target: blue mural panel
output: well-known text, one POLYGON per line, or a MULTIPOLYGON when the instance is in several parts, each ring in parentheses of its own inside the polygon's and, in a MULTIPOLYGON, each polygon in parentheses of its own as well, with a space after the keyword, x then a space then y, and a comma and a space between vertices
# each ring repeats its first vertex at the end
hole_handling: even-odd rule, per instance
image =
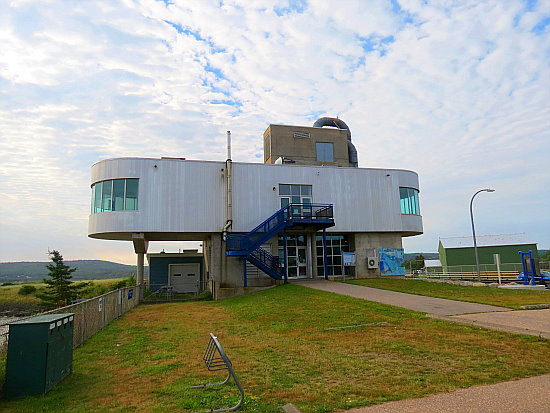
POLYGON ((382 276, 405 276, 404 257, 404 249, 400 248, 385 248, 379 249, 380 269, 382 276))

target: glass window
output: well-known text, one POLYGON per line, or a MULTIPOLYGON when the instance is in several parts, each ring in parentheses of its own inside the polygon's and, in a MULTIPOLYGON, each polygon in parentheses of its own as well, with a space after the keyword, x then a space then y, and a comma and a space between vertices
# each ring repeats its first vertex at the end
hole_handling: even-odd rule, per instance
POLYGON ((94 205, 94 213, 95 213, 101 212, 101 201, 102 189, 103 181, 98 183, 94 185, 95 190, 94 205))
POLYGON ((124 209, 124 203, 125 183, 125 179, 118 179, 113 181, 113 206, 112 211, 119 211, 124 209))
POLYGON ((333 143, 327 142, 317 142, 316 145, 317 161, 322 162, 334 162, 334 154, 333 143))
POLYGON ((101 211, 111 211, 111 207, 112 207, 111 203, 112 189, 112 181, 104 181, 103 183, 102 196, 102 204, 101 211))
POLYGON ((95 183, 92 187, 92 213, 96 213, 110 211, 137 210, 138 184, 138 179, 124 179, 108 180, 95 183))
POLYGON ((290 185, 286 184, 279 184, 279 195, 291 195, 291 192, 290 185))
MULTIPOLYGON (((350 237, 347 235, 327 235, 327 259, 328 275, 339 276, 348 275, 352 271, 343 266, 342 253, 350 251, 350 237)), ((323 245, 323 236, 316 236, 317 260, 317 271, 319 277, 324 276, 323 245)))
POLYGON ((299 204, 304 203, 312 203, 312 185, 286 184, 279 184, 279 195, 281 198, 281 207, 288 205, 287 200, 293 203, 299 204))
POLYGON ((125 206, 125 210, 138 210, 138 179, 126 179, 126 185, 125 206))
POLYGON ((400 187, 400 205, 402 214, 408 214, 419 215, 420 213, 419 207, 418 190, 411 188, 400 187))
POLYGON ((95 201, 95 196, 96 186, 94 185, 92 185, 92 189, 91 204, 91 211, 90 211, 93 215, 94 211, 95 201))

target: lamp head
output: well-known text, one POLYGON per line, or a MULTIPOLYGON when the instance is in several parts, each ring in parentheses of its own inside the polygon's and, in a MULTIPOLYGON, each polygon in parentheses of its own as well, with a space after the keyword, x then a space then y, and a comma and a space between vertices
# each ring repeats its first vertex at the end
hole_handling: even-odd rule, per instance
POLYGON ((486 192, 495 192, 495 189, 485 189, 486 192))

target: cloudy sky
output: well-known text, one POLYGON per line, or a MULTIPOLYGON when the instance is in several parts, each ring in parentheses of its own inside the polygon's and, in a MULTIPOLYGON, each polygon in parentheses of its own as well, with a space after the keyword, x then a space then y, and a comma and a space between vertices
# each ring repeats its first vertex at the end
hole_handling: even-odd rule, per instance
MULTIPOLYGON (((403 240, 407 252, 436 251, 439 237, 470 235, 469 199, 478 189, 492 187, 497 192, 480 194, 474 202, 477 234, 527 233, 542 248, 550 248, 550 0, 532 0, 367 0, 80 0, 2 0, 0 6, 0 261, 46 260, 48 249, 59 249, 67 259, 108 259, 129 264, 135 262, 131 243, 87 239, 87 225, 90 197, 90 165, 103 158, 133 156, 144 157, 176 156, 190 159, 225 160, 225 130, 232 130, 234 161, 263 162, 262 134, 269 123, 311 125, 319 116, 338 116, 350 126, 361 167, 413 169, 419 173, 425 234, 403 240)), ((181 248, 182 244, 171 244, 167 250, 181 248)), ((163 246, 152 243, 152 252, 163 246)))

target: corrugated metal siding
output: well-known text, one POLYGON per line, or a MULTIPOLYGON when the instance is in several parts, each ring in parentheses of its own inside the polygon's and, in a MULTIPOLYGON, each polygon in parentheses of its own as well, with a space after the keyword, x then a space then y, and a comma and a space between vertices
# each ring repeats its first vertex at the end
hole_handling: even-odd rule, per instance
MULTIPOLYGON (((420 216, 404 216, 400 213, 399 186, 418 188, 418 176, 412 171, 353 168, 345 168, 233 163, 233 232, 248 232, 279 209, 278 184, 285 183, 313 185, 313 203, 333 203, 336 226, 328 230, 331 232, 422 232, 422 220, 420 216)), ((124 158, 101 161, 92 167, 92 183, 102 180, 120 178, 139 178, 138 211, 105 212, 90 215, 89 234, 145 232, 208 233, 221 231, 225 222, 225 162, 189 161, 166 159, 150 159, 124 158)))

